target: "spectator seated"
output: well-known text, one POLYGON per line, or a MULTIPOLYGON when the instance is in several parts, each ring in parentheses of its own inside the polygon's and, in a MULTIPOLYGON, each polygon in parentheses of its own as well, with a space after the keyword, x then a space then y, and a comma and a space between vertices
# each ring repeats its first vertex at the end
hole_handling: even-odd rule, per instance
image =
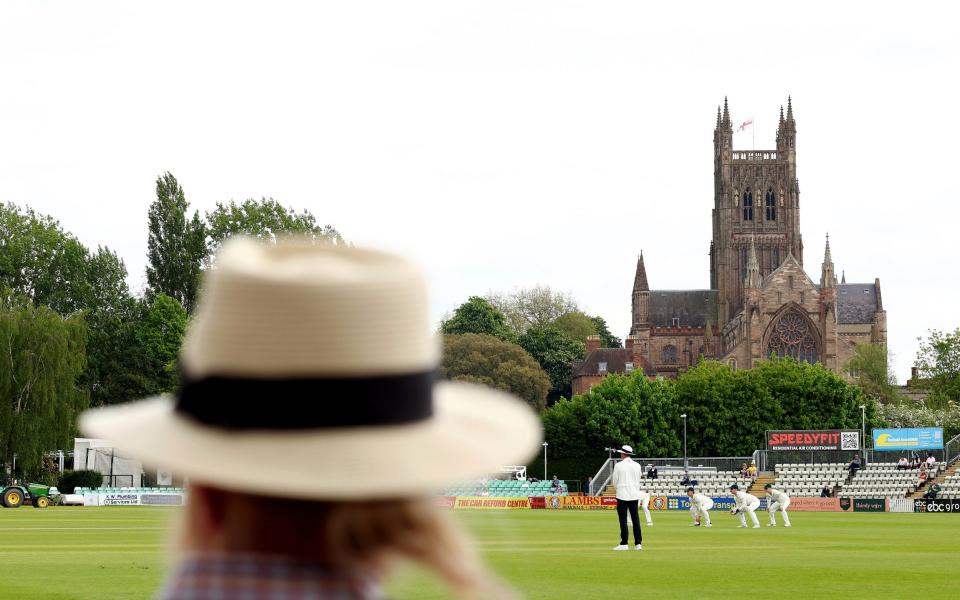
POLYGON ((921 469, 925 471, 927 478, 934 479, 942 466, 938 463, 933 463, 928 470, 926 463, 919 469, 909 469, 905 470, 898 468, 898 463, 892 462, 885 463, 869 463, 853 476, 850 483, 844 485, 840 496, 857 497, 888 497, 901 498, 921 487, 921 469))

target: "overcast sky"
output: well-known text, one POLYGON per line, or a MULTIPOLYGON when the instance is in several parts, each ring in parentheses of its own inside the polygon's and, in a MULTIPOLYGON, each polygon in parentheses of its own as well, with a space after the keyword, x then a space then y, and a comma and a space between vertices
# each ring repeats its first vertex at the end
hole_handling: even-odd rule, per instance
POLYGON ((208 211, 215 202, 265 196, 311 212, 355 243, 403 251, 420 259, 428 269, 437 319, 473 294, 543 284, 569 292, 622 338, 630 327, 630 292, 637 253, 643 249, 652 288, 708 288, 713 193, 712 136, 717 106, 727 94, 734 122, 755 119, 755 132, 735 135, 735 148, 773 148, 779 108, 793 95, 806 269, 818 281, 825 233, 829 232, 836 267, 851 283, 881 280, 896 374, 903 382, 925 330, 960 326, 960 268, 955 256, 960 200, 955 182, 960 143, 957 84, 960 60, 956 9, 949 3, 925 6, 900 3, 715 3, 450 1, 431 2, 337 2, 300 6, 278 2, 21 2, 0 5, 0 199, 54 215, 87 246, 108 245, 125 259, 134 289, 143 288, 148 214, 157 175, 169 169, 180 180, 193 207, 208 211))

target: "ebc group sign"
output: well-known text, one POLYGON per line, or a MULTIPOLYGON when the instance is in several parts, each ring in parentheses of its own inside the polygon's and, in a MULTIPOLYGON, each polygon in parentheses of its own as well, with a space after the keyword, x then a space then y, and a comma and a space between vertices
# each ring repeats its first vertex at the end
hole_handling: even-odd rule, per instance
POLYGON ((790 431, 767 431, 767 450, 860 450, 860 432, 855 430, 792 430, 790 431))

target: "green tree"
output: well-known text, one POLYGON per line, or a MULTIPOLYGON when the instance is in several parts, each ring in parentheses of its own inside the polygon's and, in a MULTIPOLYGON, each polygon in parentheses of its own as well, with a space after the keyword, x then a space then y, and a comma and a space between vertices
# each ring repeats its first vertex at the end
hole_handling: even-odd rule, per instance
POLYGON ((605 320, 602 317, 597 316, 592 317, 597 333, 601 339, 601 346, 607 348, 618 348, 622 347, 622 340, 611 333, 605 320))
POLYGON ((593 319, 580 311, 573 311, 562 315, 555 320, 551 325, 571 339, 583 343, 585 343, 588 336, 594 335, 598 334, 597 326, 593 319))
POLYGON ((38 214, 30 208, 22 210, 11 204, 0 206, 0 285, 6 286, 14 293, 27 297, 37 305, 46 305, 62 315, 71 314, 89 306, 91 293, 88 272, 88 251, 77 239, 62 230, 58 222, 50 217, 38 214))
POLYGON ((92 253, 52 218, 29 209, 22 210, 11 204, 0 208, 0 284, 29 299, 36 305, 48 306, 64 317, 83 311, 88 327, 86 369, 79 382, 89 392, 91 405, 109 404, 145 395, 143 391, 154 388, 144 380, 145 373, 136 342, 129 334, 139 316, 136 300, 131 297, 126 281, 127 271, 122 260, 105 246, 92 253), (137 385, 127 385, 122 382, 137 382, 137 385))
POLYGON ((554 323, 558 318, 567 313, 578 311, 577 303, 568 295, 553 290, 547 286, 535 286, 537 287, 516 290, 508 294, 492 293, 486 298, 505 315, 508 324, 517 335, 522 335, 529 327, 545 327, 554 323))
POLYGON ((87 395, 76 383, 84 368, 86 324, 81 314, 64 318, 48 307, 36 306, 27 298, 4 291, 0 304, 0 457, 9 471, 16 453, 18 472, 29 477, 40 476, 43 451, 67 447, 74 432, 77 415, 89 405, 87 395))
POLYGON ((569 397, 571 392, 572 366, 575 361, 583 359, 585 352, 585 347, 583 343, 571 339, 555 327, 549 326, 537 326, 528 328, 518 341, 519 345, 534 357, 551 379, 551 390, 548 398, 552 403, 561 397, 569 397))
POLYGON ((585 394, 576 396, 571 399, 561 399, 544 413, 543 418, 546 439, 552 456, 563 458, 603 454, 603 448, 629 443, 640 456, 674 456, 681 452, 680 422, 673 382, 661 380, 651 381, 640 372, 627 375, 609 375, 585 394))
POLYGON ((164 294, 178 300, 188 312, 192 312, 200 282, 201 267, 206 257, 206 229, 197 211, 189 220, 187 214, 189 206, 182 188, 172 174, 168 172, 157 178, 156 186, 156 199, 151 205, 148 212, 148 263, 146 271, 149 297, 164 294))
POLYGON ((315 216, 307 210, 298 213, 291 207, 285 207, 273 199, 261 198, 261 200, 248 199, 239 204, 232 201, 228 203, 218 203, 213 211, 206 213, 208 244, 208 252, 211 257, 225 240, 236 235, 246 235, 265 241, 275 242, 286 235, 298 235, 308 237, 318 242, 343 243, 341 235, 330 225, 318 225, 315 216))
POLYGON ((928 340, 919 339, 920 345, 916 362, 921 380, 920 385, 931 392, 926 401, 931 408, 946 408, 960 404, 960 327, 953 332, 943 332, 936 330, 930 330, 928 340))
POLYGON ((157 383, 157 392, 173 392, 179 382, 179 374, 177 368, 177 360, 188 320, 187 312, 178 301, 168 296, 161 294, 156 297, 145 312, 136 332, 136 338, 151 366, 151 380, 157 383))
POLYGON ((854 347, 853 354, 844 369, 857 383, 865 395, 884 403, 895 403, 903 400, 903 395, 898 392, 895 378, 889 368, 887 351, 885 347, 871 344, 859 344, 854 347))
POLYGON ((512 330, 507 326, 504 315, 488 301, 480 297, 473 296, 455 310, 452 316, 441 324, 440 333, 456 335, 471 333, 489 335, 504 341, 514 342, 516 337, 512 330))
POLYGON ((528 353, 515 344, 501 340, 490 335, 467 333, 459 335, 445 335, 443 360, 440 372, 441 376, 446 379, 479 383, 510 392, 524 400, 539 412, 544 408, 550 385, 548 376, 528 353))

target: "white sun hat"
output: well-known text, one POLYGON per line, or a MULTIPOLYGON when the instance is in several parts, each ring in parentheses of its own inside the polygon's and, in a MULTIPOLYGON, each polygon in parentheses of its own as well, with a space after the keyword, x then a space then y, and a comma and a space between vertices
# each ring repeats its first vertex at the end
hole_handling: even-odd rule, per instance
POLYGON ((628 445, 623 445, 619 451, 624 454, 633 455, 634 453, 632 446, 628 445))
POLYGON ((532 410, 505 392, 463 382, 434 382, 441 347, 431 331, 424 277, 414 264, 398 256, 374 251, 290 241, 271 246, 238 239, 227 244, 206 276, 197 311, 188 329, 181 353, 182 384, 178 394, 88 411, 81 416, 80 427, 88 436, 106 439, 149 465, 167 468, 196 482, 248 493, 292 498, 353 499, 426 495, 451 482, 481 477, 506 464, 521 464, 536 452, 543 437, 540 422, 532 410))

